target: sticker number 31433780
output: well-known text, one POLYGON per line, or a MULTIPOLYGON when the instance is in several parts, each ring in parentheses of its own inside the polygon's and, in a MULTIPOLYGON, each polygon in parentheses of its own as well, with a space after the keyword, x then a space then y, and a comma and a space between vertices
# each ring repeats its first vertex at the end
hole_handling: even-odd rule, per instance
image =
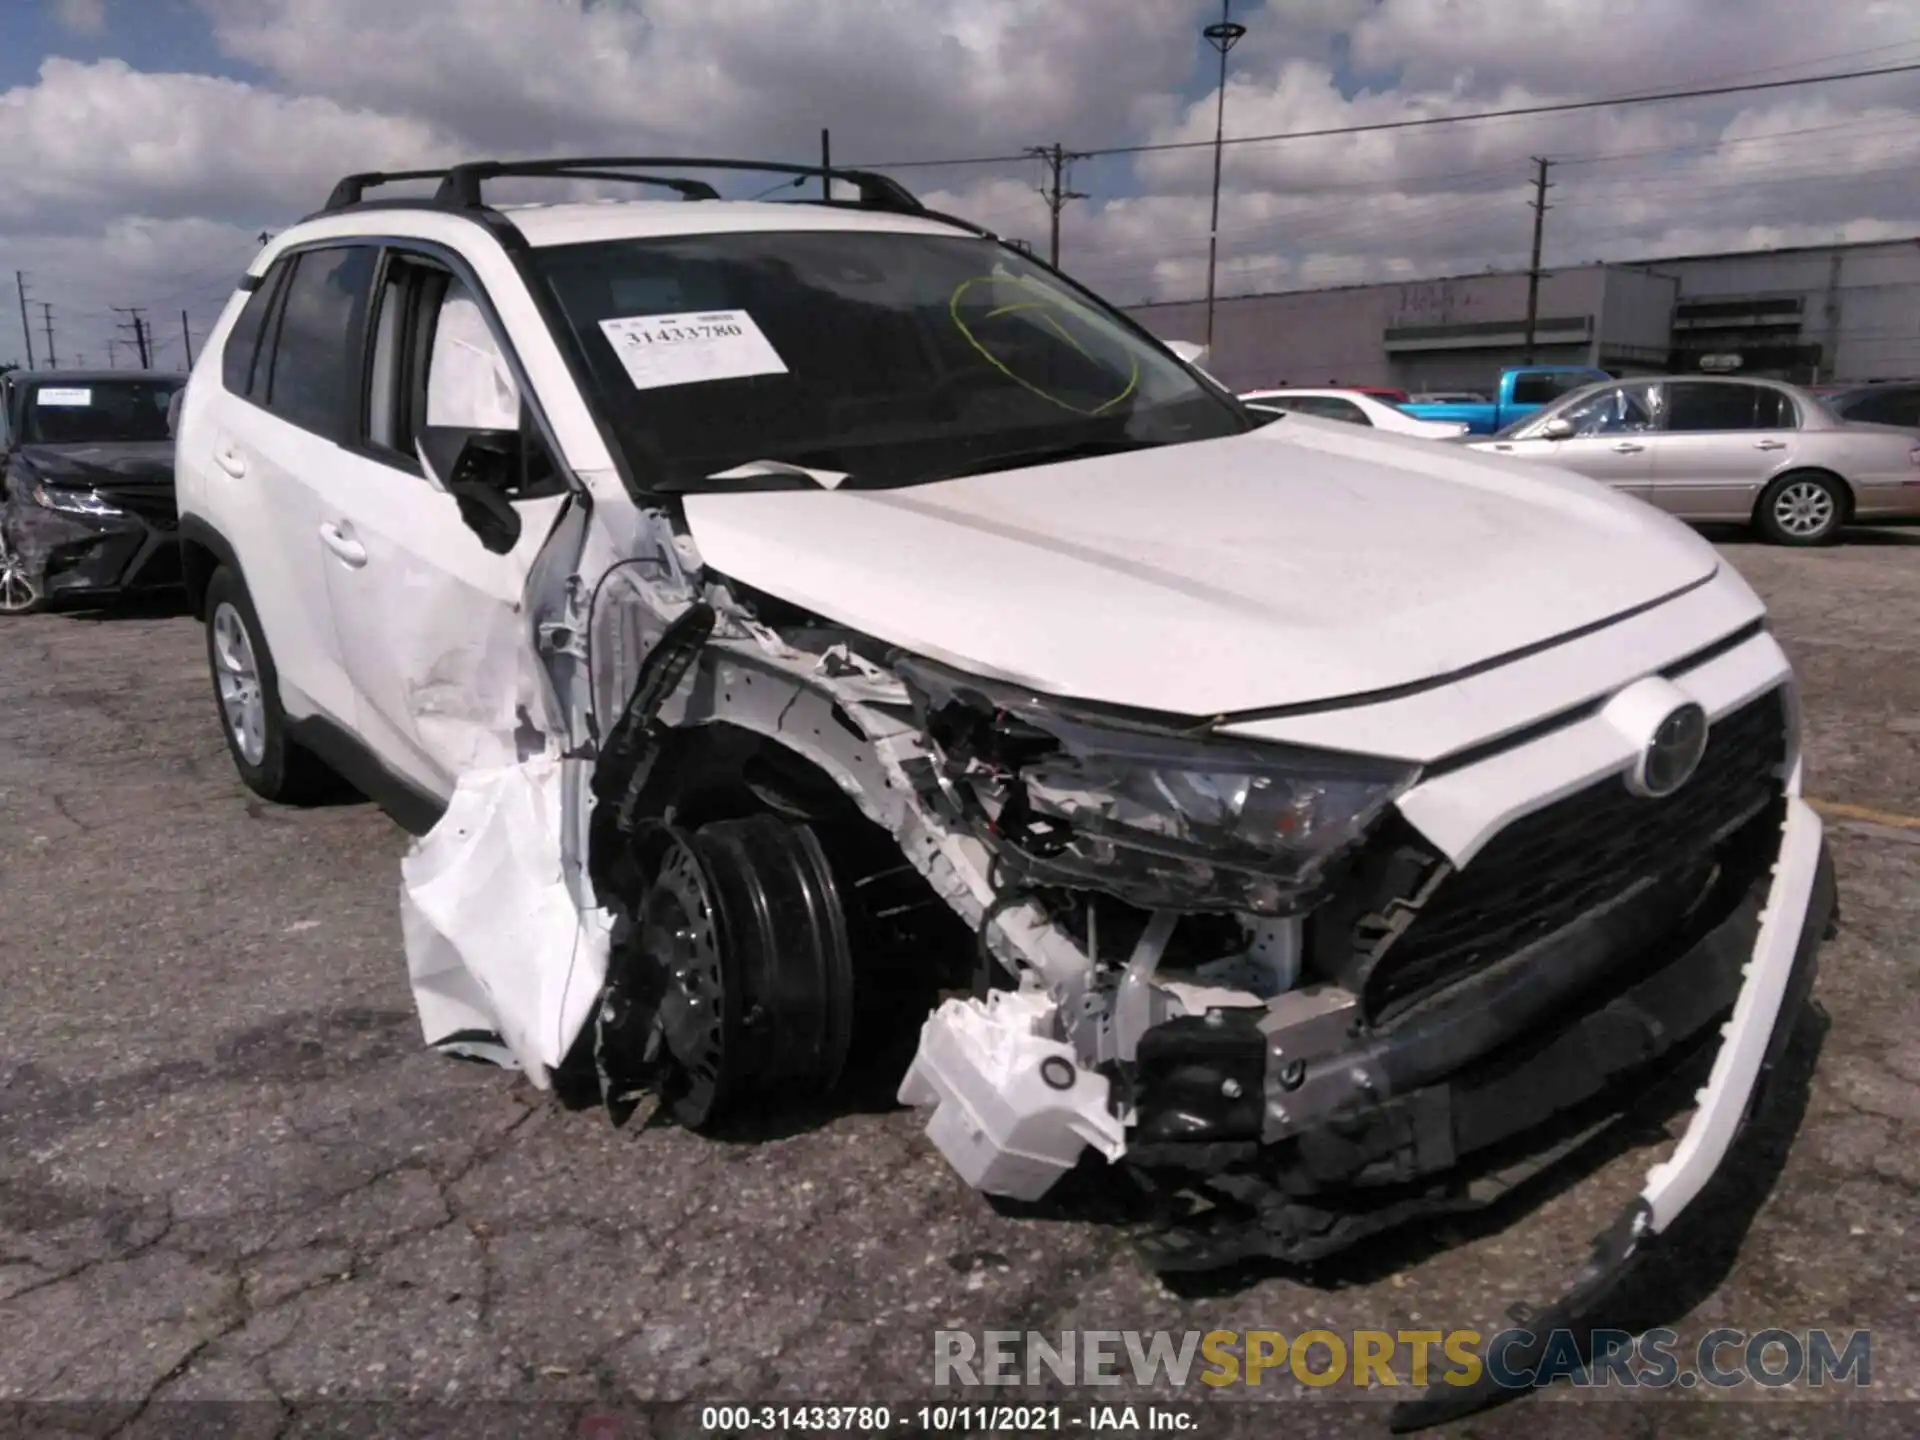
POLYGON ((750 315, 742 309, 605 319, 599 323, 636 389, 643 389, 787 373, 786 365, 750 315))

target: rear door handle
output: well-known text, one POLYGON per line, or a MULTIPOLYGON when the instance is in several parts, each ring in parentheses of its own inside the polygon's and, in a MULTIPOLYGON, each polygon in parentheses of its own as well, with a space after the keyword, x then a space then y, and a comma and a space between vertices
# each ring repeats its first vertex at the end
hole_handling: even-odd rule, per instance
POLYGON ((1755 448, 1765 451, 1772 451, 1787 448, 1786 443, 1771 439, 1756 442, 1755 448))
POLYGON ((1611 447, 1614 453, 1623 454, 1641 453, 1645 447, 1637 443, 1622 440, 1611 447))
POLYGON ((231 442, 222 442, 216 446, 213 455, 215 462, 221 469, 234 478, 241 478, 245 476, 247 467, 245 458, 231 442))
POLYGON ((366 549, 337 526, 331 523, 322 523, 319 527, 320 536, 329 549, 344 562, 355 569, 367 564, 368 555, 366 549))

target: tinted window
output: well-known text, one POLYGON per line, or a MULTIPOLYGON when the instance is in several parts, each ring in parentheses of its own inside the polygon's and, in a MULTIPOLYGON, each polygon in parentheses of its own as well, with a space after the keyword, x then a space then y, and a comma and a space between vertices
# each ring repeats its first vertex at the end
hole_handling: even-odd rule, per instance
POLYGON ((1795 415, 1791 402, 1783 392, 1755 385, 1679 382, 1668 386, 1666 429, 1675 432, 1719 432, 1793 427, 1795 415))
POLYGON ((590 373, 595 403, 644 484, 686 489, 792 488, 791 479, 714 476, 750 460, 768 459, 848 473, 850 488, 922 483, 983 466, 1006 468, 1079 449, 1123 449, 1216 437, 1246 430, 1246 414, 1198 380, 1156 341, 1082 290, 993 240, 963 236, 792 230, 616 241, 536 250, 534 262, 559 303, 590 373))
POLYGON ((168 413, 171 400, 183 382, 176 380, 92 380, 81 382, 37 385, 28 390, 21 425, 21 441, 30 444, 86 444, 165 441, 169 438, 168 413))
POLYGON ((1512 383, 1512 403, 1529 405, 1546 404, 1561 395, 1592 382, 1594 376, 1582 374, 1558 373, 1531 373, 1517 376, 1512 383))
POLYGON ((252 395, 256 369, 256 360, 265 323, 291 264, 284 260, 276 263, 249 297, 225 343, 222 356, 222 382, 228 392, 244 397, 252 395))
POLYGON ((1265 402, 1300 413, 1371 427, 1372 422, 1357 404, 1343 398, 1326 396, 1287 396, 1273 398, 1265 402))
POLYGON ((1852 421, 1887 424, 1910 427, 1920 427, 1920 387, 1890 387, 1884 390, 1862 392, 1842 398, 1838 408, 1844 419, 1852 421))
POLYGON ((267 408, 293 424, 338 441, 352 435, 358 406, 361 332, 377 253, 372 247, 356 246, 302 252, 287 286, 268 373, 265 400, 267 408))

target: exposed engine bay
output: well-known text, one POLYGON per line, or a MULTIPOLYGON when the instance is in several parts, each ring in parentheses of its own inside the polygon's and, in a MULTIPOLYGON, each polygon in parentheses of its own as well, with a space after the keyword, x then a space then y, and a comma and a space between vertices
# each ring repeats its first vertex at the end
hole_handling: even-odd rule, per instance
MULTIPOLYGON (((1074 1169, 1124 1166, 1161 1221, 1144 1248, 1158 1267, 1204 1269, 1258 1256, 1310 1261, 1414 1216, 1483 1205, 1560 1158, 1621 1110, 1620 1096, 1709 1044, 1741 989, 1782 833, 1792 718, 1778 688, 1720 720, 1689 790, 1650 805, 1612 775, 1511 824, 1461 870, 1394 808, 1422 771, 1406 763, 1239 741, 1195 721, 1072 706, 899 652, 699 566, 692 540, 654 513, 651 536, 541 624, 557 687, 584 686, 593 715, 557 767, 585 766, 591 798, 555 826, 583 841, 589 893, 608 923, 586 937, 600 963, 571 968, 555 1031, 524 1066, 574 1104, 604 1104, 617 1124, 641 1107, 695 1129, 837 1091, 854 1072, 883 1076, 904 1103, 929 1109, 929 1136, 971 1185, 1014 1201, 1038 1201, 1074 1169)), ((486 1054, 495 1037, 463 1031, 441 1042, 486 1054)))

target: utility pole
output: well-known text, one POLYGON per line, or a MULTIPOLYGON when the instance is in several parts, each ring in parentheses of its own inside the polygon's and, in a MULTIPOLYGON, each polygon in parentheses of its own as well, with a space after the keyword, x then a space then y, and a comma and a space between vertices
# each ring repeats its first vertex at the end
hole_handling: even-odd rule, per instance
POLYGON ((832 200, 832 179, 830 174, 831 164, 830 133, 824 126, 821 131, 822 199, 828 201, 832 200))
POLYGON ((112 307, 116 313, 125 313, 131 316, 131 321, 119 324, 116 328, 123 329, 131 329, 134 333, 134 341, 142 369, 151 368, 149 346, 143 317, 143 307, 112 307))
POLYGON ((1538 302, 1544 229, 1544 215, 1550 207, 1546 202, 1546 193, 1551 188, 1547 176, 1554 161, 1541 157, 1531 157, 1538 170, 1534 181, 1535 197, 1529 204, 1534 211, 1531 257, 1528 275, 1528 293, 1525 332, 1525 364, 1535 364, 1538 302))
POLYGON ((190 372, 194 362, 188 318, 188 313, 184 308, 180 313, 183 343, 186 357, 186 367, 190 372))
POLYGON ((1224 108, 1228 53, 1246 33, 1246 26, 1230 21, 1231 0, 1222 0, 1222 20, 1205 28, 1202 35, 1219 53, 1219 73, 1207 282, 1205 343, 1210 348, 1213 342, 1216 284, 1217 247, 1224 136, 1224 108))
POLYGON ((24 272, 16 270, 16 286, 19 299, 20 314, 26 349, 28 371, 36 368, 33 353, 33 339, 28 314, 28 303, 25 286, 24 272))
POLYGON ((1050 211, 1050 237, 1049 262, 1057 268, 1059 263, 1061 212, 1067 202, 1088 196, 1066 188, 1066 171, 1071 162, 1084 157, 1067 151, 1057 142, 1050 146, 1029 148, 1025 152, 1041 159, 1048 168, 1048 182, 1039 190, 1050 211))
POLYGON ((125 342, 110 338, 106 342, 110 368, 117 368, 117 357, 118 347, 125 342))
POLYGON ((43 312, 44 331, 47 343, 48 367, 53 369, 58 367, 51 311, 53 306, 48 302, 37 302, 43 312))

